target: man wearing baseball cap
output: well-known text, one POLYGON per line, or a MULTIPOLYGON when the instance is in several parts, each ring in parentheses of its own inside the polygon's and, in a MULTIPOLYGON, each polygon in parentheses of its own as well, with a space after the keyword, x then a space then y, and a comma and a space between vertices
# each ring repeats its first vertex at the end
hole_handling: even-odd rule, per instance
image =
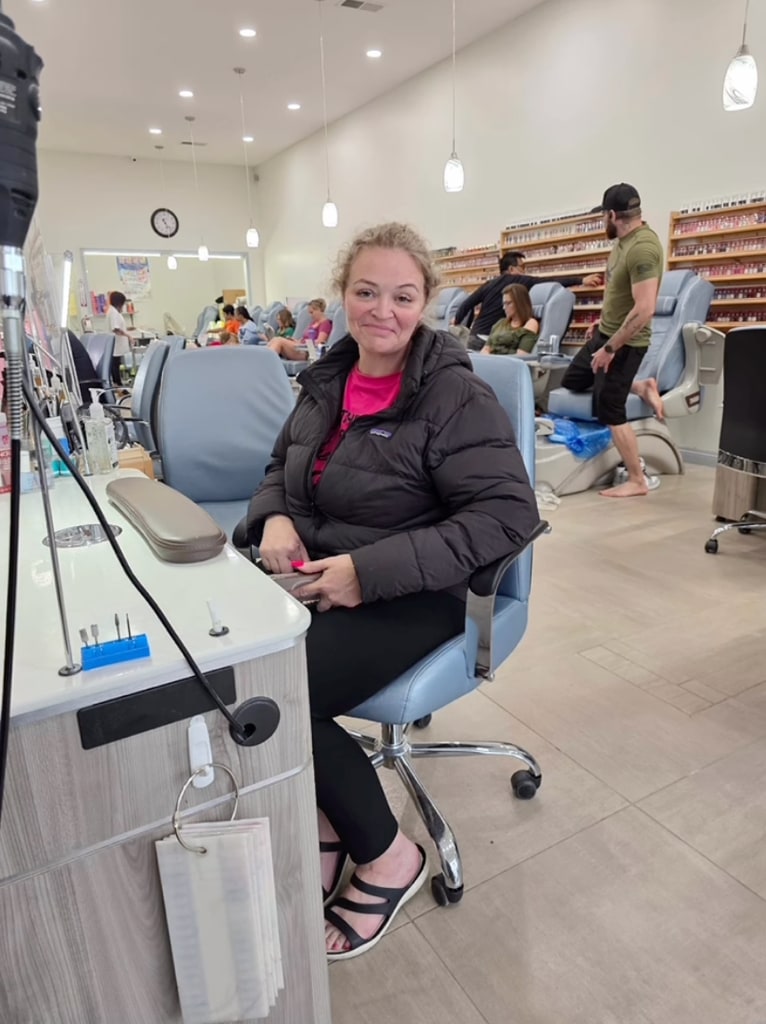
POLYGON ((642 219, 640 195, 634 187, 624 182, 607 188, 600 206, 593 211, 603 213, 607 238, 616 239, 607 264, 605 289, 600 321, 587 331, 586 342, 574 358, 562 381, 563 387, 580 392, 593 388, 593 409, 598 421, 610 427, 613 439, 628 473, 627 482, 601 492, 603 496, 620 498, 643 495, 648 492, 648 486, 641 464, 636 437, 626 418, 626 401, 632 389, 662 417, 662 403, 655 380, 633 382, 651 340, 651 320, 654 314, 663 265, 663 250, 658 236, 642 219))

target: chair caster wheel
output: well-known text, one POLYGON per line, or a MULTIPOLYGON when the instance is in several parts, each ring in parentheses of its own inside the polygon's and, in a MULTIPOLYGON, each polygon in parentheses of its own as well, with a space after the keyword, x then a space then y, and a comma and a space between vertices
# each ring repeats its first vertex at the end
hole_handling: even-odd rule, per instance
POLYGON ((534 798, 541 784, 542 780, 541 776, 536 777, 527 769, 515 772, 511 777, 511 783, 514 794, 518 799, 527 800, 534 798))
POLYGON ((464 889, 461 885, 459 889, 449 889, 446 885, 443 873, 441 873, 432 877, 431 884, 431 890, 433 898, 438 905, 444 907, 459 903, 462 898, 464 889))
POLYGON ((706 553, 712 554, 716 554, 718 551, 718 543, 717 539, 709 539, 705 544, 705 549, 706 553))
POLYGON ((418 719, 413 722, 413 726, 418 729, 423 729, 429 726, 431 722, 432 718, 432 714, 429 714, 418 719))

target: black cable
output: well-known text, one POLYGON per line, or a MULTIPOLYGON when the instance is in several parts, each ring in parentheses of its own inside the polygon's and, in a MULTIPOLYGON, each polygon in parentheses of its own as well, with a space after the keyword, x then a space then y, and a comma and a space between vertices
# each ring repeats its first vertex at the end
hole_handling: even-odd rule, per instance
POLYGON ((17 439, 11 439, 11 479, 9 553, 2 688, 0 700, 0 822, 2 819, 2 812, 9 739, 14 652, 20 518, 20 485, 21 441, 17 439))
POLYGON ((25 396, 29 407, 59 458, 66 466, 76 481, 97 518, 120 565, 131 583, 153 611, 188 664, 194 676, 226 718, 235 734, 235 739, 245 740, 247 736, 241 724, 237 721, 196 663, 193 657, 156 601, 135 575, 117 541, 105 515, 76 466, 61 446, 54 433, 40 411, 28 382, 24 380, 23 384, 25 396))

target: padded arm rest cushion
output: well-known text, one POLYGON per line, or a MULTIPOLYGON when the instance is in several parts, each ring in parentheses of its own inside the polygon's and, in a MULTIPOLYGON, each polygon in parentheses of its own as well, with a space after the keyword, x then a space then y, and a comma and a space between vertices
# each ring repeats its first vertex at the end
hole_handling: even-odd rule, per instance
POLYGON ((510 555, 476 571, 471 577, 469 585, 470 591, 478 597, 486 597, 493 596, 497 591, 506 572, 527 547, 531 545, 536 539, 549 530, 549 523, 541 520, 532 532, 525 540, 522 545, 514 554, 510 555))
POLYGON ((209 514, 181 493, 165 485, 141 476, 116 479, 107 485, 106 493, 109 500, 145 538, 159 559, 164 561, 178 563, 200 562, 216 556, 223 550, 227 540, 226 535, 209 514))

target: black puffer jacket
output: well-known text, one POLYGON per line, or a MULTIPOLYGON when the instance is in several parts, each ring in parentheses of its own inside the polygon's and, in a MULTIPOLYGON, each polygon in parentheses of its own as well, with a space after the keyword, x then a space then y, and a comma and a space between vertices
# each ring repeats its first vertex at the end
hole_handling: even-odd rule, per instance
POLYGON ((251 501, 248 517, 249 539, 258 545, 266 518, 274 513, 288 515, 313 559, 343 553, 352 554, 365 603, 415 592, 451 589, 465 584, 474 570, 514 552, 539 521, 535 499, 507 416, 490 388, 473 373, 467 352, 450 334, 421 327, 414 336, 397 403, 380 414, 356 419, 326 467, 317 488, 312 487, 312 471, 319 448, 339 418, 346 377, 358 359, 358 345, 349 335, 335 345, 326 356, 301 374, 302 394, 279 436, 263 483, 251 501))

